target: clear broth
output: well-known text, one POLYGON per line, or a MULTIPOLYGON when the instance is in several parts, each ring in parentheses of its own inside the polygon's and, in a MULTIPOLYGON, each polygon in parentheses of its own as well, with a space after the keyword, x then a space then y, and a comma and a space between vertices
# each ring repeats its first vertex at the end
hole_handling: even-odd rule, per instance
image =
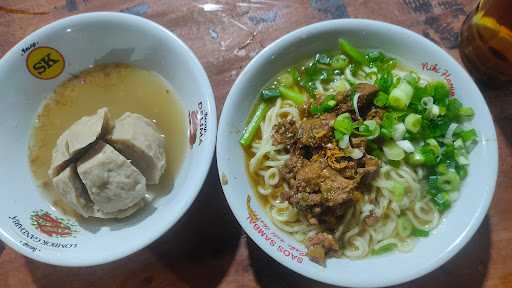
POLYGON ((60 84, 43 104, 36 118, 32 132, 29 147, 29 161, 33 176, 52 205, 67 215, 78 216, 75 212, 64 203, 54 189, 49 178, 48 173, 53 148, 59 136, 76 121, 84 116, 94 114, 100 107, 108 107, 113 120, 117 119, 126 112, 131 112, 140 114, 154 122, 165 137, 166 143, 165 147, 167 166, 158 184, 147 186, 148 190, 154 197, 160 197, 168 193, 175 177, 179 170, 186 150, 186 131, 185 116, 182 105, 173 92, 171 87, 161 76, 156 73, 125 64, 104 64, 85 70, 60 84))

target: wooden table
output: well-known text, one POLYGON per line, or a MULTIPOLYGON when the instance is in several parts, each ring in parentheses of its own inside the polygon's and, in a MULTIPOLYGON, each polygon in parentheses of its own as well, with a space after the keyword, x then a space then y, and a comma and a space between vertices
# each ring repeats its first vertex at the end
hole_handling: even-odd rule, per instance
MULTIPOLYGON (((0 0, 0 55, 4 54, 21 39, 38 28, 57 19, 74 14, 101 10, 120 11, 146 17, 163 25, 175 33, 192 48, 208 72, 215 92, 219 114, 229 89, 241 70, 258 51, 282 35, 305 25, 327 19, 353 17, 377 19, 407 27, 431 39, 457 58, 458 32, 462 21, 475 3, 471 0, 309 0, 245 0, 241 2, 229 0, 206 1, 170 0, 33 0, 29 1, 0 0)), ((0 287, 266 287, 318 287, 323 285, 303 277, 282 266, 268 256, 246 237, 231 213, 222 194, 216 168, 212 166, 209 176, 197 200, 176 226, 148 247, 115 263, 89 268, 65 268, 50 266, 27 259, 0 242, 0 287)), ((512 165, 510 161, 512 157, 512 90, 493 90, 482 88, 495 119, 500 153, 500 168, 495 197, 490 211, 472 240, 454 257, 439 269, 421 278, 400 287, 512 287, 512 231, 512 165)))

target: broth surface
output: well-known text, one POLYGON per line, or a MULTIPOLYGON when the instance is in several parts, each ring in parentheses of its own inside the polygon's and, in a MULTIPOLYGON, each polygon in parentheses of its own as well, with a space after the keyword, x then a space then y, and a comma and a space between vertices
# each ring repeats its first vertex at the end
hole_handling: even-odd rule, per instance
POLYGON ((107 64, 95 66, 80 73, 61 83, 42 105, 35 120, 29 147, 29 161, 33 176, 50 202, 61 211, 67 214, 76 216, 77 214, 63 202, 51 183, 48 174, 53 149, 59 136, 76 121, 85 116, 95 114, 100 107, 108 107, 113 122, 126 112, 130 112, 140 114, 154 122, 166 139, 165 148, 167 166, 157 185, 147 185, 148 192, 157 197, 167 194, 179 170, 186 151, 186 131, 185 116, 181 102, 173 93, 172 89, 165 79, 156 73, 125 64, 107 64))

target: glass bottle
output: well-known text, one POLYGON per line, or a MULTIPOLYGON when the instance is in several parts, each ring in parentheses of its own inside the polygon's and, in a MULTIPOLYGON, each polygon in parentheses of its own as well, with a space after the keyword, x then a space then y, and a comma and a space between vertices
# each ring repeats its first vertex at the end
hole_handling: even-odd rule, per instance
POLYGON ((475 79, 483 84, 496 87, 512 87, 512 0, 480 0, 478 4, 472 12, 468 15, 463 24, 460 37, 460 44, 459 48, 462 61, 470 73, 475 79))

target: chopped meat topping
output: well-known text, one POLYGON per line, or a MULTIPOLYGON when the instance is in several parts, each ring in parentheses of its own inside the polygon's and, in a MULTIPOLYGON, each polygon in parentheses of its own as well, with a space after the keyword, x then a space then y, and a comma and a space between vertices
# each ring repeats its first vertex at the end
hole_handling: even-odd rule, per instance
POLYGON ((320 146, 324 144, 330 143, 332 134, 332 123, 335 119, 337 115, 329 113, 330 114, 325 114, 319 117, 303 120, 298 130, 298 142, 300 146, 310 146, 315 147, 320 146))
POLYGON ((367 143, 367 139, 363 137, 351 137, 351 139, 350 140, 353 148, 357 148, 359 149, 366 150, 367 143))
POLYGON ((334 109, 333 112, 337 115, 339 115, 343 113, 349 112, 354 110, 352 104, 350 100, 350 96, 351 92, 350 90, 346 90, 346 91, 339 93, 336 94, 336 100, 338 104, 334 109))
POLYGON ((381 124, 383 116, 385 112, 385 110, 378 108, 374 108, 370 110, 367 115, 367 120, 372 120, 376 121, 379 125, 381 124))
MULTIPOLYGON (((282 121, 275 125, 273 133, 273 143, 277 145, 284 144, 291 155, 280 170, 281 179, 286 182, 289 188, 281 193, 281 198, 300 211, 307 222, 313 225, 321 225, 324 232, 315 234, 307 239, 308 255, 312 261, 323 264, 328 254, 339 253, 339 246, 333 235, 339 224, 339 220, 353 204, 363 200, 367 184, 376 174, 381 162, 376 158, 367 154, 367 138, 351 135, 349 148, 341 149, 334 138, 333 122, 339 114, 349 112, 355 120, 354 110, 350 102, 350 95, 354 92, 350 91, 336 96, 337 105, 332 112, 317 116, 308 115, 298 124, 291 120, 282 121), (359 149, 364 155, 358 159, 352 159, 351 149, 359 149)), ((366 115, 366 110, 373 101, 378 88, 369 84, 357 84, 353 91, 359 93, 358 104, 362 116, 366 118, 380 119, 382 113, 377 109, 373 109, 366 115)), ((369 226, 374 219, 368 218, 365 220, 369 226)), ((308 110, 309 100, 304 109, 308 110)))
POLYGON ((317 233, 306 239, 306 246, 308 249, 308 257, 316 263, 321 265, 325 265, 326 255, 339 253, 339 246, 333 236, 327 233, 317 233))
POLYGON ((357 162, 355 161, 335 162, 334 165, 338 167, 345 165, 341 172, 334 169, 329 163, 330 161, 320 157, 315 157, 310 160, 294 156, 289 159, 281 171, 281 173, 290 186, 290 193, 287 194, 286 200, 300 208, 307 208, 314 205, 322 208, 326 206, 335 206, 343 203, 353 198, 353 193, 358 185, 362 177, 369 173, 376 171, 378 167, 378 160, 367 154, 362 162, 363 165, 371 165, 357 168, 357 162))
POLYGON ((273 128, 273 132, 272 137, 274 145, 291 145, 296 141, 296 137, 298 129, 295 120, 291 119, 286 119, 288 120, 283 120, 278 122, 273 128))
POLYGON ((328 163, 330 167, 336 170, 339 170, 347 168, 355 168, 355 162, 346 157, 348 156, 346 153, 336 146, 333 147, 333 148, 326 150, 326 158, 328 163))
POLYGON ((354 89, 355 93, 359 94, 357 105, 360 110, 363 110, 372 104, 374 99, 376 95, 379 90, 378 87, 370 84, 364 83, 360 83, 355 85, 354 89))

